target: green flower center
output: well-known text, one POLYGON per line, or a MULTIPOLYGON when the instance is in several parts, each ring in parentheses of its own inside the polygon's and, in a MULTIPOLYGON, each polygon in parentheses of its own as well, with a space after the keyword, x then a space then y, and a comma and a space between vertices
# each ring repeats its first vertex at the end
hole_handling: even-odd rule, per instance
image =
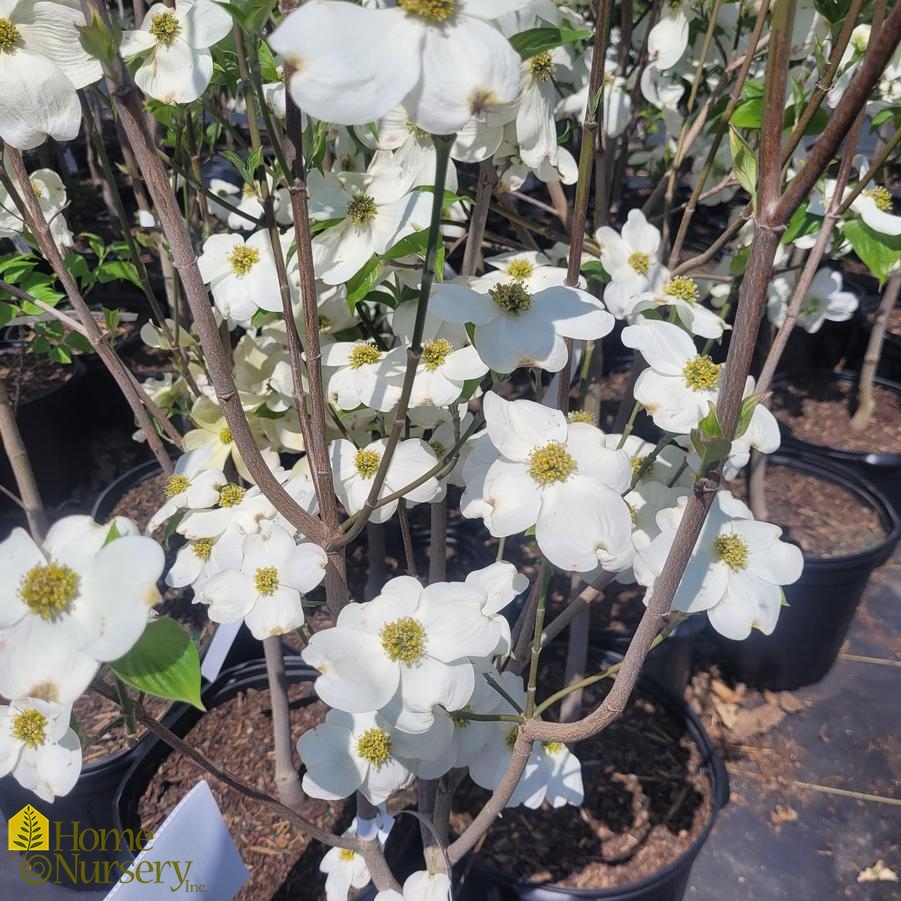
POLYGON ((340 859, 346 862, 352 861, 356 856, 356 852, 351 849, 346 848, 342 848, 339 852, 340 859))
POLYGON ((453 351, 453 347, 447 339, 440 338, 422 345, 422 359, 426 369, 429 371, 433 371, 444 364, 449 354, 453 351))
POLYGON ((19 31, 11 20, 4 18, 0 18, 0 52, 11 52, 21 40, 21 36, 19 31))
POLYGON ((516 742, 518 736, 519 726, 515 726, 510 729, 505 738, 505 742, 508 747, 512 749, 516 742))
POLYGON ((447 449, 441 441, 437 440, 433 440, 429 442, 429 445, 435 453, 438 458, 441 459, 446 455, 447 449))
POLYGON ((363 479, 370 479, 375 475, 379 467, 381 460, 381 454, 376 451, 369 449, 363 449, 356 453, 354 462, 358 473, 363 479))
POLYGON ((229 427, 223 427, 219 433, 218 437, 219 441, 223 444, 229 444, 233 442, 233 434, 229 427))
POLYGON ((529 62, 531 72, 533 79, 537 82, 544 82, 553 76, 555 68, 551 55, 547 50, 534 55, 529 62))
POLYGON ((38 565, 27 571, 22 578, 19 588, 19 597, 31 611, 45 620, 52 621, 68 611, 79 592, 80 580, 78 573, 63 564, 50 563, 38 565))
POLYGON ((350 200, 347 207, 346 214, 354 226, 361 226, 369 223, 376 217, 377 211, 376 203, 372 197, 362 192, 357 192, 350 200))
POLYGON ((319 313, 318 318, 318 325, 321 331, 327 329, 331 326, 331 321, 329 317, 319 313))
POLYGON ((571 411, 568 415, 569 422, 574 423, 583 423, 593 425, 595 424, 595 418, 593 414, 585 410, 579 411, 571 411))
MULTIPOLYGON (((467 728, 470 724, 471 721, 465 717, 461 716, 451 716, 452 722, 455 728, 467 728)), ((466 705, 457 712, 463 713, 463 712, 467 713, 472 711, 471 705, 466 705)))
POLYGON ((533 274, 535 267, 529 260, 512 260, 507 267, 507 274, 512 278, 519 281, 525 280, 533 274))
POLYGON ((555 741, 543 742, 543 748, 546 753, 550 755, 555 756, 565 750, 565 745, 561 742, 555 741))
POLYGON ((384 764, 391 758, 391 737, 387 731, 376 727, 371 727, 363 732, 357 740, 356 747, 357 756, 379 769, 384 764))
POLYGON ((254 578, 255 587, 259 595, 264 596, 272 596, 278 588, 280 583, 278 571, 275 566, 262 567, 257 569, 254 578))
POLYGON ((165 47, 170 47, 181 29, 181 24, 173 13, 168 12, 162 12, 154 16, 149 30, 159 44, 165 47))
POLYGON ((236 275, 243 276, 250 272, 260 259, 260 252, 255 247, 244 245, 240 245, 235 247, 228 258, 233 270, 236 275))
POLYGON ((664 294, 676 297, 688 303, 693 303, 698 300, 699 290, 697 285, 694 279, 689 277, 677 276, 670 281, 664 288, 664 294))
POLYGON ((686 385, 694 391, 713 390, 717 386, 719 375, 719 365, 714 363, 709 355, 698 355, 684 364, 683 373, 686 385))
POLYGON ((628 258, 628 263, 633 270, 642 275, 646 275, 650 269, 651 259, 649 254, 642 252, 633 252, 628 258))
MULTIPOLYGON (((879 210, 886 212, 890 212, 892 208, 892 196, 888 189, 883 186, 878 186, 865 192, 865 195, 871 198, 879 210)), ((0 44, 1 49, 3 44, 0 44)))
POLYGON ((509 314, 514 316, 518 316, 526 312, 533 306, 533 295, 529 292, 517 281, 504 284, 499 284, 489 290, 489 295, 496 305, 509 314))
POLYGON ((34 196, 38 199, 42 198, 43 194, 42 190, 39 184, 35 180, 30 181, 34 196))
POLYGON ((245 495, 246 490, 238 485, 229 484, 222 487, 219 492, 219 498, 218 502, 220 507, 231 507, 240 504, 245 495))
POLYGON ((191 549, 195 556, 204 561, 206 561, 210 558, 213 547, 213 540, 209 538, 203 538, 195 540, 191 544, 191 549))
POLYGON ((545 446, 535 451, 530 455, 528 472, 535 482, 541 485, 547 485, 557 482, 565 481, 577 468, 576 460, 568 453, 563 444, 556 442, 552 442, 545 446))
POLYGON ((353 347, 348 356, 348 363, 351 368, 357 369, 364 365, 371 365, 381 360, 382 354, 374 344, 370 343, 358 343, 353 347))
MULTIPOLYGON (((648 455, 642 456, 632 456, 630 461, 633 475, 636 475, 641 469, 648 455)), ((652 461, 643 472, 645 476, 650 477, 653 473, 654 469, 654 465, 652 461)))
POLYGON ((749 552, 746 542, 739 536, 733 533, 718 535, 713 542, 713 550, 716 558, 725 562, 733 572, 740 572, 747 568, 749 552))
POLYGON ((181 474, 177 474, 168 478, 164 487, 164 493, 166 497, 170 498, 182 493, 187 490, 190 485, 190 481, 187 476, 181 474))
POLYGON ((406 127, 414 137, 421 140, 426 138, 429 136, 428 132, 418 126, 408 117, 406 120, 406 127))
POLYGON ((383 648, 391 661, 399 661, 406 665, 411 666, 419 661, 424 655, 426 634, 425 629, 419 621, 411 617, 404 617, 389 623, 385 624, 380 631, 379 635, 383 648))
POLYGON ((624 501, 628 509, 633 526, 637 524, 638 520, 639 513, 638 509, 627 501, 624 501))
POLYGON ((455 0, 398 0, 398 5, 407 13, 436 22, 443 22, 454 12, 456 4, 455 0))
POLYGON ((32 749, 36 749, 45 743, 48 718, 37 710, 32 708, 19 713, 12 721, 11 730, 13 737, 32 749))

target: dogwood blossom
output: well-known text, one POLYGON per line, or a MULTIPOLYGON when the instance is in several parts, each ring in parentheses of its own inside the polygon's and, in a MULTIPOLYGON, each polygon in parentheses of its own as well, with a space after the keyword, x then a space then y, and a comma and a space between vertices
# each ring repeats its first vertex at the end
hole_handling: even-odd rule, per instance
POLYGON ((394 8, 370 9, 332 0, 310 0, 286 18, 270 38, 270 46, 295 68, 288 87, 299 107, 317 118, 343 125, 363 124, 380 118, 400 103, 417 126, 435 135, 457 132, 469 119, 512 102, 519 91, 519 57, 491 21, 516 5, 502 0, 489 5, 470 0, 449 4, 433 4, 409 0, 400 0, 394 8))
POLYGON ((424 870, 413 873, 405 880, 402 893, 392 889, 381 891, 376 895, 374 901, 447 901, 451 896, 451 881, 447 874, 440 872, 429 872, 424 870))
MULTIPOLYGON (((67 192, 63 181, 57 173, 49 169, 39 169, 31 172, 29 189, 35 195, 46 220, 50 227, 54 241, 61 250, 73 246, 74 239, 63 213, 68 204, 67 192)), ((0 237, 9 237, 25 233, 26 227, 20 212, 4 186, 0 185, 0 237)), ((21 192, 22 188, 14 174, 7 170, 13 182, 21 192)))
POLYGON ((494 371, 508 373, 521 366, 531 366, 555 372, 563 368, 568 358, 564 338, 597 339, 612 331, 614 319, 597 299, 581 289, 562 286, 544 288, 533 295, 520 279, 498 283, 483 294, 460 283, 444 283, 434 288, 430 304, 435 313, 450 322, 475 324, 473 343, 482 361, 494 371))
POLYGON ((71 707, 56 702, 35 698, 25 698, 0 707, 0 777, 10 773, 22 787, 31 790, 46 802, 53 802, 56 797, 68 794, 74 786, 81 772, 82 750, 78 736, 70 726, 71 707))
POLYGON ((140 29, 123 32, 120 52, 128 60, 142 55, 142 61, 135 74, 135 82, 145 94, 164 103, 188 103, 200 97, 210 83, 213 72, 213 59, 209 49, 227 35, 233 24, 230 16, 222 6, 212 0, 176 0, 173 8, 158 2, 148 10, 140 29))
POLYGON ((706 355, 699 354, 690 336, 677 325, 664 321, 641 320, 638 324, 626 327, 622 334, 622 343, 639 351, 649 366, 640 373, 634 387, 634 398, 644 406, 656 425, 665 431, 686 435, 708 414, 710 404, 716 402, 721 366, 706 355))
POLYGON ((70 704, 84 691, 102 661, 115 660, 127 652, 143 633, 151 609, 160 598, 156 585, 164 566, 163 550, 155 541, 136 535, 136 527, 123 517, 106 526, 97 525, 89 516, 68 516, 53 524, 41 546, 19 527, 0 545, 0 695, 10 698, 39 698, 70 704))
POLYGON ((304 621, 302 596, 317 586, 324 577, 327 558, 321 547, 307 543, 297 545, 289 532, 280 526, 273 526, 268 532, 248 534, 242 544, 240 569, 225 569, 206 581, 197 599, 208 606, 211 621, 227 623, 243 618, 253 635, 260 640, 270 636, 284 634, 301 626, 304 621))
POLYGON ((704 338, 718 339, 729 326, 724 322, 723 318, 705 307, 699 302, 700 292, 695 280, 688 277, 678 276, 667 281, 656 291, 643 292, 636 295, 625 305, 624 312, 628 317, 645 311, 668 307, 674 310, 680 321, 689 332, 704 338))
MULTIPOLYGON (((348 513, 352 515, 362 509, 370 491, 387 443, 386 439, 379 439, 360 449, 345 439, 339 439, 330 443, 330 456, 335 483, 335 491, 348 513)), ((437 464, 437 458, 431 448, 421 439, 410 439, 399 442, 391 459, 379 498, 407 488, 404 498, 413 503, 427 503, 435 499, 442 490, 435 477, 430 477, 420 485, 407 489, 409 485, 417 481, 437 464)), ((398 500, 393 500, 374 509, 371 519, 378 524, 391 518, 397 508, 398 500)))
MULTIPOLYGON (((386 720, 371 712, 351 713, 333 709, 326 714, 324 723, 304 733, 297 742, 297 749, 307 769, 302 781, 303 790, 312 797, 330 800, 345 798, 359 790, 373 805, 383 803, 395 792, 409 785, 413 779, 413 763, 395 756, 394 743, 396 732, 386 720)), ((334 630, 315 634, 322 635, 334 630)))
POLYGON ((4 85, 0 97, 0 138, 14 147, 25 150, 37 147, 49 137, 59 141, 70 141, 78 134, 81 121, 81 108, 76 91, 98 80, 102 74, 100 63, 83 50, 76 27, 86 25, 79 0, 0 0, 0 84, 4 85))
MULTIPOLYGON (((726 637, 737 640, 746 639, 754 627, 770 635, 776 626, 782 601, 782 586, 793 583, 801 576, 803 557, 800 548, 780 540, 782 531, 778 526, 754 520, 749 508, 727 491, 719 491, 717 495, 673 600, 672 608, 690 613, 706 611, 712 626, 726 637)), ((644 603, 651 600, 655 580, 660 573, 684 512, 686 500, 683 496, 676 506, 660 510, 657 519, 661 532, 644 550, 639 550, 634 566, 639 583, 648 587, 644 603)))
POLYGON ((621 496, 630 487, 632 471, 627 453, 606 448, 602 431, 584 423, 568 423, 563 413, 528 400, 506 401, 491 391, 484 398, 487 438, 494 448, 479 455, 475 448, 464 467, 465 491, 460 505, 464 516, 483 518, 492 536, 503 537, 523 532, 534 525, 538 546, 551 562, 563 569, 584 572, 616 557, 630 545, 631 514, 621 496))
MULTIPOLYGON (((825 267, 818 270, 806 292, 797 320, 798 325, 811 334, 818 332, 825 321, 843 322, 849 320, 858 306, 858 298, 853 293, 842 290, 843 280, 839 271, 825 267)), ((779 275, 770 283, 767 308, 768 318, 776 327, 781 327, 785 320, 789 298, 793 292, 793 281, 785 275, 779 275)))

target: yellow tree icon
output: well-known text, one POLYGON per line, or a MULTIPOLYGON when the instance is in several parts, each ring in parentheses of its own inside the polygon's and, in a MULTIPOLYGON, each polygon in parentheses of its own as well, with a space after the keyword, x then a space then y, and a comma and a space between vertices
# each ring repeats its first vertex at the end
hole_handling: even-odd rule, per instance
POLYGON ((9 820, 8 827, 8 850, 28 851, 49 850, 49 820, 29 804, 9 820))

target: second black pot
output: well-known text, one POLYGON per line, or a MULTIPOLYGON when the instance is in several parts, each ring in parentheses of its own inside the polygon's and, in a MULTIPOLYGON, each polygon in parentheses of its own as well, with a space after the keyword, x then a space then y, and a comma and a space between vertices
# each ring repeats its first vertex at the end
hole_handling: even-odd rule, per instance
MULTIPOLYGON (((767 636, 756 630, 745 641, 731 641, 709 629, 708 639, 713 648, 712 654, 729 676, 754 688, 774 690, 792 690, 817 682, 828 673, 836 659, 873 570, 885 563, 893 552, 901 536, 898 514, 883 494, 847 467, 803 455, 775 454, 768 458, 772 464, 783 465, 840 485, 879 513, 886 537, 876 545, 854 554, 825 558, 805 556, 803 574, 797 583, 784 587, 788 606, 782 609, 773 635, 767 636)), ((842 511, 832 511, 834 516, 842 515, 842 511)))

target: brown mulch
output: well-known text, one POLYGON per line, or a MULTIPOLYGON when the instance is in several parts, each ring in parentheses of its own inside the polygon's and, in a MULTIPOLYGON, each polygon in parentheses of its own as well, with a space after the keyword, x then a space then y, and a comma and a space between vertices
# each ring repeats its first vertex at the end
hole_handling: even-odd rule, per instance
MULTIPOLYGON (((640 690, 631 700, 623 716, 598 735, 577 745, 574 750, 581 762, 586 798, 580 807, 551 808, 546 804, 536 811, 520 808, 506 811, 491 827, 478 854, 505 872, 522 878, 572 888, 605 888, 630 883, 653 874, 686 851, 705 827, 712 809, 708 777, 702 772, 700 750, 685 734, 681 723, 640 690)), ((462 831, 490 794, 467 779, 459 792, 452 821, 455 830, 462 831)), ((594 708, 608 687, 600 691, 588 690, 587 703, 594 708)))
POLYGON ((820 478, 789 466, 770 464, 766 468, 765 488, 767 507, 767 521, 782 526, 785 532, 783 537, 798 544, 808 557, 826 558, 843 556, 865 550, 880 543, 887 534, 878 511, 861 500, 857 495, 833 481, 820 478))
POLYGON ((823 447, 825 436, 830 447, 851 452, 878 453, 901 453, 901 395, 886 388, 875 386, 874 397, 876 407, 868 425, 862 432, 851 432, 850 421, 857 407, 857 383, 853 380, 833 378, 829 373, 793 377, 791 383, 774 386, 771 408, 784 431, 799 440, 823 447))
POLYGON ((78 370, 75 365, 58 363, 51 360, 45 355, 29 353, 24 347, 20 348, 11 345, 0 351, 0 378, 5 386, 13 408, 46 395, 72 378, 78 370))
MULTIPOLYGON (((208 777, 210 787, 251 876, 236 897, 239 901, 262 901, 279 893, 281 897, 324 901, 324 875, 317 869, 326 849, 299 833, 291 823, 276 812, 208 777)), ((274 797, 272 737, 268 690, 249 690, 204 715, 185 739, 217 764, 274 797)), ((139 811, 143 827, 156 830, 168 814, 204 775, 194 764, 175 752, 167 757, 140 798, 139 811)), ((327 708, 315 698, 310 682, 290 685, 291 735, 296 736, 322 722, 327 708)), ((340 832, 349 826, 353 813, 353 799, 331 802, 308 799, 303 815, 323 829, 340 832)))

